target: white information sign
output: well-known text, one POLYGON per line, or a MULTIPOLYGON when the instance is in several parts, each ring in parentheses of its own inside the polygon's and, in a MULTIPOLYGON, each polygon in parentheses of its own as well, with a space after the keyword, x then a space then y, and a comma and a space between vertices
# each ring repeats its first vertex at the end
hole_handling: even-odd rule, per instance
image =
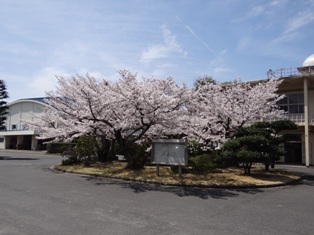
POLYGON ((153 141, 152 162, 153 164, 162 165, 169 165, 186 166, 187 164, 187 156, 185 142, 181 140, 175 139, 167 140, 159 139, 161 140, 157 140, 153 141))

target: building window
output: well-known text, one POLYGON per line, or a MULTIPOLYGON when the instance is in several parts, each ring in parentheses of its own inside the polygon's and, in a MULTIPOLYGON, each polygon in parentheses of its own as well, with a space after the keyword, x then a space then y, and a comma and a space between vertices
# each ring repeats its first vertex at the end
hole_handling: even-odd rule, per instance
POLYGON ((12 125, 12 130, 17 130, 17 125, 15 124, 12 125))
POLYGON ((304 112, 304 95, 300 93, 301 94, 287 94, 283 99, 278 102, 278 106, 281 107, 279 108, 285 111, 289 114, 303 114, 304 112))
POLYGON ((2 137, 0 137, 0 143, 3 143, 4 142, 4 138, 2 137))

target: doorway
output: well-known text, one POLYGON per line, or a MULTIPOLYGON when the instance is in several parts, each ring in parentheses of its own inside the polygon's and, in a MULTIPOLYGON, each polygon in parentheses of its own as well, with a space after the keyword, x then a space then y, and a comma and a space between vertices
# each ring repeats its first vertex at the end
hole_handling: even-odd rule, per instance
POLYGON ((293 141, 285 143, 285 163, 302 164, 302 142, 300 141, 293 141))

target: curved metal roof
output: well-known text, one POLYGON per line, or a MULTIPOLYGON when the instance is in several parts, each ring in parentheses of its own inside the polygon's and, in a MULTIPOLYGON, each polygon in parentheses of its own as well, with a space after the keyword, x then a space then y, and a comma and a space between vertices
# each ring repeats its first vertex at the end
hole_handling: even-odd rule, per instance
POLYGON ((46 104, 45 99, 49 99, 49 97, 40 97, 36 98, 30 98, 20 99, 12 102, 7 105, 10 106, 17 103, 29 101, 30 102, 39 103, 43 105, 47 105, 47 102, 46 104))
POLYGON ((303 63, 302 67, 314 66, 314 54, 311 55, 305 59, 305 61, 303 63))

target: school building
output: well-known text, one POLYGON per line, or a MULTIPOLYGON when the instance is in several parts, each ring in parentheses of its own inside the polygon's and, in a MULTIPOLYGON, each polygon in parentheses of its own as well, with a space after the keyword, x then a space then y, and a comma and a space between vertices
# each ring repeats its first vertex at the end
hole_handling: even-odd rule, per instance
POLYGON ((301 67, 293 68, 283 68, 275 70, 268 70, 268 78, 275 77, 283 80, 278 89, 279 94, 286 94, 285 98, 278 103, 281 109, 285 110, 286 112, 285 118, 293 121, 298 125, 298 129, 289 133, 290 134, 294 134, 298 136, 299 140, 289 142, 285 144, 286 156, 281 160, 286 163, 301 163, 309 166, 314 164, 314 157, 313 153, 314 147, 314 53, 307 58, 306 58, 301 67))
POLYGON ((12 149, 35 150, 40 150, 44 147, 43 140, 37 140, 36 137, 40 134, 39 130, 34 129, 27 126, 22 120, 31 120, 31 113, 40 113, 44 111, 44 107, 48 105, 44 102, 45 98, 32 98, 30 99, 21 99, 8 104, 8 114, 5 125, 5 128, 0 130, 0 149, 12 149))

